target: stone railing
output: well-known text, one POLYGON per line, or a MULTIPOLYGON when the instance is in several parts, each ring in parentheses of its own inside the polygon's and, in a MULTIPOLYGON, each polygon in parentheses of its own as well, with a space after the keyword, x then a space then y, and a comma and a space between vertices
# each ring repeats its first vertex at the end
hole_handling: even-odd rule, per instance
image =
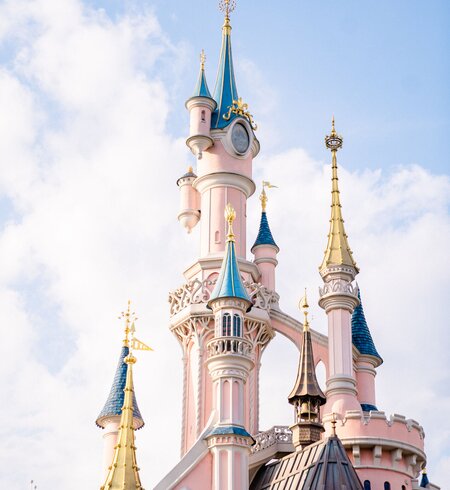
POLYGON ((252 447, 252 453, 256 453, 276 444, 280 443, 287 444, 292 443, 292 431, 286 426, 275 426, 268 430, 269 431, 260 432, 253 436, 256 442, 252 447))
POLYGON ((319 293, 321 297, 329 294, 336 293, 341 293, 348 294, 354 296, 358 296, 358 286, 353 286, 351 282, 346 281, 342 279, 332 279, 332 280, 324 284, 323 288, 319 288, 319 293))
MULTIPOLYGON (((212 281, 207 280, 201 281, 197 278, 184 284, 179 288, 169 294, 170 315, 173 316, 186 307, 191 304, 196 304, 207 303, 210 298, 211 292, 215 286, 216 280, 212 281)), ((269 311, 273 308, 278 308, 279 296, 276 292, 269 289, 259 283, 243 282, 246 288, 252 302, 255 307, 269 311)))
POLYGON ((221 337, 217 338, 214 338, 208 342, 207 347, 207 353, 209 358, 221 355, 230 354, 234 354, 243 356, 247 357, 251 357, 252 353, 252 343, 245 339, 240 337, 221 337))

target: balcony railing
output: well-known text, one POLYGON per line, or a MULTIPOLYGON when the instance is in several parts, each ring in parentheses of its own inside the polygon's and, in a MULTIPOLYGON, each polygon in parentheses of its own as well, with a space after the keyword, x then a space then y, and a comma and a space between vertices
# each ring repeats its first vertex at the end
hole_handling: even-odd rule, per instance
POLYGON ((244 338, 238 337, 233 337, 224 337, 214 338, 208 342, 207 349, 208 357, 211 357, 228 354, 233 354, 248 357, 252 357, 252 343, 244 338))

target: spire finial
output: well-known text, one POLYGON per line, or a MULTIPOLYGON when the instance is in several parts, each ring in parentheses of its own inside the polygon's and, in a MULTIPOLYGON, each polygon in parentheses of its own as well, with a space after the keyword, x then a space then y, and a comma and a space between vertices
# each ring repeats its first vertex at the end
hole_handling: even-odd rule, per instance
POLYGON ((225 218, 228 223, 227 243, 228 242, 235 241, 235 236, 232 227, 233 221, 235 220, 236 214, 235 210, 234 209, 230 203, 228 203, 225 208, 225 218))
POLYGON ((277 188, 277 186, 273 185, 268 181, 262 181, 262 191, 260 197, 261 204, 262 208, 262 211, 265 212, 268 199, 267 195, 265 191, 266 188, 277 188))
POLYGON ((125 337, 123 341, 123 345, 129 347, 130 342, 130 332, 133 339, 135 328, 135 323, 138 319, 136 316, 134 311, 131 311, 131 302, 132 301, 128 300, 127 309, 126 311, 122 311, 120 316, 118 318, 124 321, 125 326, 124 329, 125 337))
POLYGON ((336 436, 336 430, 337 420, 336 413, 333 412, 332 415, 331 423, 332 429, 332 436, 336 436))
POLYGON ((200 58, 200 63, 201 69, 203 72, 205 68, 206 56, 203 48, 201 51, 200 58))
POLYGON ((226 27, 230 28, 230 13, 234 11, 236 7, 236 0, 220 0, 219 3, 219 8, 225 15, 225 19, 224 26, 222 27, 226 27))
POLYGON ((309 307, 309 306, 307 298, 307 289, 305 288, 304 296, 301 299, 299 303, 299 310, 303 310, 304 318, 303 328, 304 332, 309 331, 308 311, 309 307))
POLYGON ((331 150, 332 154, 332 199, 331 210, 330 229, 328 237, 328 242, 323 261, 319 270, 324 270, 330 265, 345 265, 353 268, 356 273, 359 271, 353 258, 352 253, 347 240, 347 236, 345 232, 339 193, 338 180, 338 170, 336 153, 342 147, 343 141, 342 136, 337 133, 335 129, 334 117, 333 115, 331 133, 325 137, 325 143, 327 148, 331 150))

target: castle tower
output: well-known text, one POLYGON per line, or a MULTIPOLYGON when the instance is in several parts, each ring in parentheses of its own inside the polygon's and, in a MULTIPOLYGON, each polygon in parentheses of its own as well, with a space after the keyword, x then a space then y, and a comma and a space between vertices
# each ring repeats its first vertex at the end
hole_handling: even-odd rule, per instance
POLYGON ((340 201, 338 182, 337 152, 342 146, 343 138, 336 133, 333 117, 331 134, 325 138, 326 145, 332 152, 332 197, 330 227, 328 241, 320 271, 324 284, 320 291, 319 305, 325 310, 328 318, 328 334, 329 370, 327 382, 327 402, 324 413, 332 413, 343 414, 348 410, 361 410, 357 397, 356 382, 353 363, 351 321, 353 310, 359 303, 356 287, 351 284, 359 271, 353 258, 345 232, 340 201))
MULTIPOLYGON (((96 420, 97 427, 104 429, 103 440, 104 440, 103 451, 103 467, 106 475, 107 474, 114 456, 115 447, 117 443, 122 412, 122 408, 124 405, 126 381, 130 365, 125 360, 130 354, 130 340, 129 336, 134 322, 134 315, 130 308, 130 301, 126 311, 121 316, 125 322, 125 336, 112 386, 109 395, 103 408, 96 420)), ((144 422, 139 410, 133 388, 132 394, 133 396, 133 427, 137 430, 144 426, 144 422)))
POLYGON ((119 431, 112 461, 106 479, 105 484, 99 490, 142 490, 136 458, 136 452, 134 432, 134 402, 133 404, 134 391, 132 367, 136 360, 131 352, 125 357, 124 361, 127 366, 126 378, 126 382, 124 390, 124 401, 120 420, 119 431))
POLYGON ((255 257, 254 263, 257 264, 261 273, 261 283, 269 289, 271 290, 275 290, 275 269, 278 264, 277 257, 279 249, 273 237, 269 226, 266 209, 268 198, 265 189, 267 187, 276 187, 265 181, 264 180, 262 192, 260 196, 261 205, 262 209, 259 229, 257 237, 251 251, 255 257))
POLYGON ((208 304, 213 312, 215 320, 215 329, 213 338, 206 344, 209 354, 207 363, 209 372, 213 382, 213 410, 217 413, 216 423, 213 429, 206 437, 213 456, 213 489, 218 490, 238 490, 248 488, 248 462, 252 438, 245 428, 245 415, 248 409, 245 390, 244 388, 250 371, 255 367, 252 358, 252 345, 244 336, 244 315, 251 307, 251 302, 240 275, 235 252, 235 237, 231 226, 236 216, 234 209, 228 204, 225 214, 229 225, 227 237, 227 246, 219 278, 208 304))
MULTIPOLYGON (((178 180, 181 197, 180 222, 189 232, 198 222, 201 228, 199 258, 184 271, 185 284, 170 294, 170 328, 181 345, 183 366, 183 392, 181 454, 186 455, 201 438, 209 423, 214 410, 214 381, 210 369, 208 343, 215 335, 215 314, 207 306, 217 282, 224 257, 228 253, 227 224, 223 211, 228 202, 236 212, 236 218, 233 224, 233 251, 240 276, 254 307, 251 312, 241 312, 242 330, 252 346, 252 359, 256 367, 250 371, 247 381, 242 384, 248 409, 244 413, 244 425, 250 433, 258 432, 259 416, 259 368, 262 351, 274 335, 272 328, 267 305, 273 305, 276 300, 273 292, 263 288, 261 282, 265 272, 256 263, 246 259, 246 217, 247 199, 254 193, 256 186, 252 179, 252 161, 259 151, 259 143, 255 135, 256 126, 246 104, 238 95, 232 56, 230 15, 234 7, 234 2, 223 0, 224 19, 218 71, 213 97, 211 97, 206 79, 205 56, 201 57, 200 72, 194 94, 186 103, 190 116, 190 133, 186 143, 196 157, 196 166, 178 180)), ((274 284, 274 273, 271 272, 270 284, 274 284)), ((274 269, 274 257, 268 267, 274 269)), ((276 255, 269 244, 271 257, 276 255)))
POLYGON ((293 443, 298 452, 304 447, 319 441, 324 430, 320 420, 320 406, 325 404, 326 399, 318 383, 316 375, 308 316, 308 310, 309 306, 307 301, 306 290, 305 295, 300 302, 300 306, 303 310, 304 314, 303 331, 303 338, 297 377, 294 387, 287 400, 295 407, 295 424, 291 426, 293 443))

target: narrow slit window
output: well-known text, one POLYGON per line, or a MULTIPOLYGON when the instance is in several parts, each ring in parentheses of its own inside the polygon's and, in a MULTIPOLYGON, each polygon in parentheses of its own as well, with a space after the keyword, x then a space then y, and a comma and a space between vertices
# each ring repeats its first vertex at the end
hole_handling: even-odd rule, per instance
POLYGON ((241 337, 241 318, 238 314, 234 314, 233 319, 233 336, 237 337, 241 337))
POLYGON ((364 483, 364 490, 371 490, 371 484, 369 480, 365 480, 364 483))
POLYGON ((222 336, 231 336, 231 316, 229 313, 225 313, 223 316, 222 323, 222 336))
POLYGON ((206 122, 206 114, 205 110, 202 110, 201 113, 201 122, 204 123, 206 122))
POLYGON ((389 482, 385 482, 384 485, 384 490, 391 490, 391 486, 389 482))

